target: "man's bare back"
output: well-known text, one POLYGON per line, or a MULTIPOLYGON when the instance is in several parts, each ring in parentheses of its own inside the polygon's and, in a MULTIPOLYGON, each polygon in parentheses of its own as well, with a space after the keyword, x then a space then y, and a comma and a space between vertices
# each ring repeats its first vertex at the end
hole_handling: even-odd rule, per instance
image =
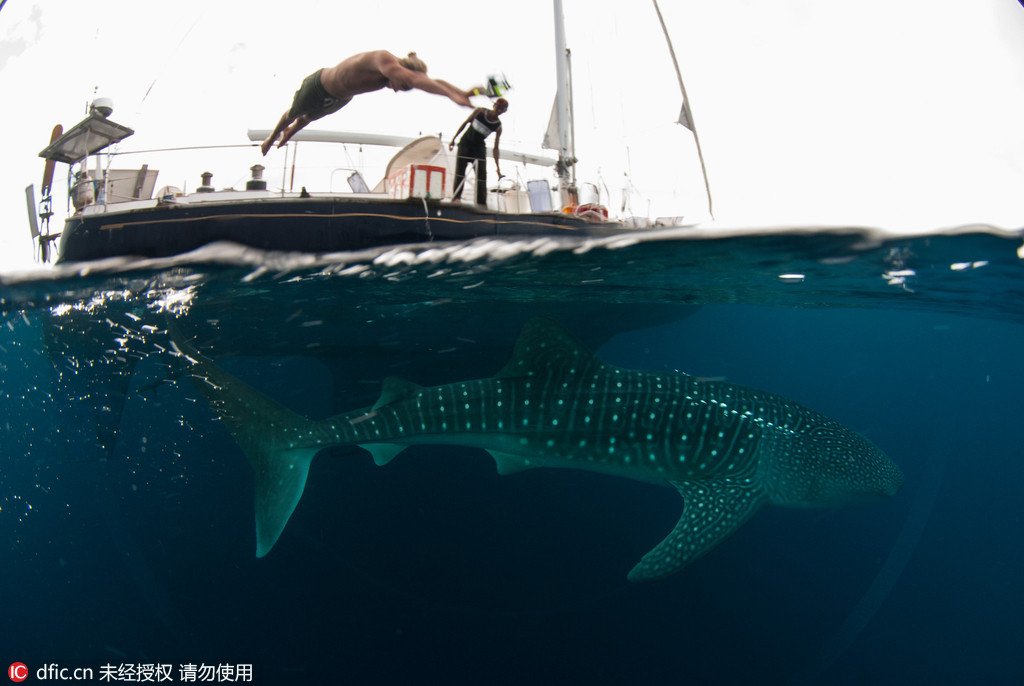
POLYGON ((393 65, 401 66, 397 57, 387 51, 379 50, 356 54, 347 58, 333 67, 325 68, 321 73, 321 81, 328 92, 335 97, 343 98, 382 89, 388 85, 390 79, 384 74, 384 70, 393 71, 393 65))
POLYGON ((397 92, 415 89, 447 97, 457 104, 471 108, 467 92, 443 80, 430 78, 426 74, 426 66, 413 52, 402 60, 384 49, 356 54, 331 67, 322 69, 306 78, 295 96, 292 106, 281 118, 273 132, 260 146, 265 156, 275 142, 281 148, 296 133, 312 121, 337 111, 357 95, 389 87, 397 92))

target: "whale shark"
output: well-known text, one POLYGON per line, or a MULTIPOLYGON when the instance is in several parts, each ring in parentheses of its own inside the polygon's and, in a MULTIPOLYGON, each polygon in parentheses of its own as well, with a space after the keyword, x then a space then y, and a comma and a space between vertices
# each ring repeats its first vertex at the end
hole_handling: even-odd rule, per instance
POLYGON ((507 363, 495 376, 426 387, 393 376, 385 379, 376 404, 316 421, 299 415, 217 366, 171 327, 172 345, 189 366, 190 376, 247 457, 255 473, 256 556, 265 557, 276 543, 302 496, 311 462, 320 449, 337 445, 360 446, 382 467, 410 445, 432 444, 477 447, 489 452, 502 476, 534 468, 569 468, 598 472, 676 488, 683 500, 682 512, 674 528, 630 570, 631 581, 654 580, 677 572, 718 545, 764 506, 825 507, 895 494, 904 479, 898 466, 867 438, 823 415, 781 396, 720 381, 703 380, 683 373, 659 373, 624 369, 603 362, 551 319, 533 319, 526 324, 507 363))

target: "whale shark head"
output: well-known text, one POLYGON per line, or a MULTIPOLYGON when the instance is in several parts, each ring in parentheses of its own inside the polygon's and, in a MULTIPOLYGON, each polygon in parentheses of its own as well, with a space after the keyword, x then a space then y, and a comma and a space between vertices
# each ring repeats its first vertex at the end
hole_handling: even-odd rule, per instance
POLYGON ((778 505, 814 507, 877 499, 894 495, 903 483, 903 475, 898 466, 881 450, 865 437, 827 418, 817 415, 816 421, 805 426, 797 433, 775 436, 771 442, 772 456, 765 462, 765 480, 770 500, 778 505))

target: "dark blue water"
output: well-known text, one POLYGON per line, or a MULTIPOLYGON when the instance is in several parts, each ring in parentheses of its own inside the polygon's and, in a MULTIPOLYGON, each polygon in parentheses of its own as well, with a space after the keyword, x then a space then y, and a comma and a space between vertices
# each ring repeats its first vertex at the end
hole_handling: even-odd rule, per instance
POLYGON ((505 260, 463 254, 346 257, 315 265, 279 259, 268 269, 197 262, 133 267, 4 284, 0 304, 0 660, 25 662, 32 674, 45 663, 94 668, 144 663, 191 664, 253 665, 253 682, 271 684, 359 683, 1024 684, 1024 548, 1024 467, 1020 438, 1024 380, 1024 268, 1016 236, 967 235, 870 242, 863 236, 786 235, 715 241, 670 241, 585 251, 523 251, 505 260), (304 497, 275 549, 264 559, 254 558, 252 473, 242 453, 194 386, 164 334, 171 319, 205 355, 296 412, 318 418, 374 403, 384 378, 397 375, 425 385, 490 376, 504 366, 521 325, 537 314, 552 317, 608 362, 634 369, 684 372, 783 394, 869 437, 901 466, 907 479, 895 498, 838 509, 765 509, 714 550, 673 577, 639 585, 625 574, 675 523, 682 505, 675 490, 576 470, 536 470, 500 478, 487 454, 470 448, 414 447, 380 468, 360 449, 331 448, 315 459, 304 497))

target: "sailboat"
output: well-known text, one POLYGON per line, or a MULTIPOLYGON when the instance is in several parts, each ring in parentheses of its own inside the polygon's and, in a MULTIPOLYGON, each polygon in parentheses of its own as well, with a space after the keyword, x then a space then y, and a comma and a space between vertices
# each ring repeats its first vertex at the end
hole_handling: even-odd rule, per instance
MULTIPOLYGON (((301 130, 285 150, 285 171, 291 158, 292 184, 282 177, 280 189, 269 188, 262 164, 253 165, 244 189, 215 189, 210 173, 202 173, 197 187, 189 194, 172 185, 156 190, 158 172, 147 163, 135 168, 116 168, 111 165, 124 154, 114 147, 135 131, 110 119, 113 104, 103 98, 94 102, 87 117, 66 132, 59 133, 40 154, 51 168, 57 162, 68 165, 69 195, 74 208, 59 234, 50 231, 52 174, 44 180, 43 199, 37 207, 33 186, 26 189, 32 231, 45 262, 58 235, 56 262, 76 262, 112 257, 164 257, 186 253, 211 243, 225 241, 269 251, 324 253, 437 241, 461 241, 483 237, 611 236, 636 225, 610 218, 608 208, 598 200, 581 201, 576 175, 570 54, 566 46, 562 0, 554 0, 556 95, 546 146, 558 156, 501 150, 501 157, 556 175, 553 189, 548 178, 531 179, 524 188, 500 186, 491 189, 486 206, 451 202, 453 161, 440 136, 403 137, 377 133, 301 130), (347 177, 351 192, 293 187, 298 145, 308 142, 397 147, 380 180, 372 187, 357 170, 347 177)), ((680 122, 696 133, 685 94, 680 122)), ((248 137, 255 147, 269 132, 250 129, 248 137)), ((190 148, 173 148, 154 152, 169 153, 190 148)))

